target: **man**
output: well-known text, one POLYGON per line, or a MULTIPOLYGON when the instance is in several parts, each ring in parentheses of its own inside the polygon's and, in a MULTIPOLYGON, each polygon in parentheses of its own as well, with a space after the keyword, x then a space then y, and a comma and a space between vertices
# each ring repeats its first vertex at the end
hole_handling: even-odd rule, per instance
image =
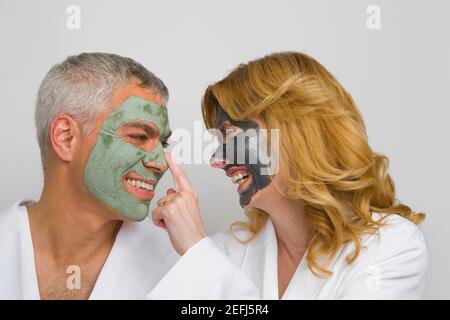
POLYGON ((138 63, 128 58, 106 53, 84 53, 70 57, 50 70, 42 82, 37 97, 35 119, 44 173, 44 186, 40 201, 21 201, 0 215, 0 299, 87 299, 130 298, 143 299, 178 258, 165 231, 156 227, 146 218, 157 182, 168 168, 163 151, 170 133, 166 107, 168 92, 162 81, 138 63))

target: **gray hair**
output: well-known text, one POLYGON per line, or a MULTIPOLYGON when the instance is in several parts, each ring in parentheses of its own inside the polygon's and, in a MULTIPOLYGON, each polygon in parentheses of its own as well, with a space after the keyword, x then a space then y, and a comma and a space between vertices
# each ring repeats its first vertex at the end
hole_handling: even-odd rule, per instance
POLYGON ((90 133, 92 123, 96 116, 103 111, 110 101, 115 90, 125 85, 134 76, 141 81, 141 86, 148 87, 167 102, 168 98, 168 90, 162 81, 139 63, 130 58, 108 53, 82 53, 75 56, 70 56, 62 62, 52 67, 43 80, 39 88, 36 102, 35 121, 37 132, 37 138, 40 148, 43 165, 48 155, 50 143, 50 131, 51 121, 59 114, 66 113, 72 116, 80 124, 84 137, 90 133))

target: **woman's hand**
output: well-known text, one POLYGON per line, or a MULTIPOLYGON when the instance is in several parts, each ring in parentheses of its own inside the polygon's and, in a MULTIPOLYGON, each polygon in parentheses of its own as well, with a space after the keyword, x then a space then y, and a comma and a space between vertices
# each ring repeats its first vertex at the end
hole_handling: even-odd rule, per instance
POLYGON ((183 255, 187 250, 199 241, 206 236, 202 223, 200 215, 197 194, 193 189, 185 172, 173 161, 170 153, 165 153, 167 162, 174 180, 176 190, 169 188, 165 196, 158 200, 158 207, 152 211, 152 219, 154 224, 162 228, 166 229, 168 233, 173 246, 179 255, 183 255))

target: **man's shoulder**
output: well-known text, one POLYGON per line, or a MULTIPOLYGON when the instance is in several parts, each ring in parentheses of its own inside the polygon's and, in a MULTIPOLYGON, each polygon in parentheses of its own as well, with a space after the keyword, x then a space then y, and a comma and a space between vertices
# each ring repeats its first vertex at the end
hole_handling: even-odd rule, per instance
POLYGON ((0 246, 0 251, 6 247, 5 243, 9 243, 9 241, 13 241, 14 239, 18 239, 20 232, 20 222, 22 211, 20 206, 24 201, 19 201, 14 203, 14 204, 0 210, 0 238, 2 242, 3 246, 0 246))
POLYGON ((21 296, 21 288, 18 284, 20 278, 21 266, 21 246, 22 242, 21 237, 21 232, 22 214, 26 213, 25 209, 20 207, 21 202, 17 202, 6 208, 0 209, 0 299, 15 299, 21 296))

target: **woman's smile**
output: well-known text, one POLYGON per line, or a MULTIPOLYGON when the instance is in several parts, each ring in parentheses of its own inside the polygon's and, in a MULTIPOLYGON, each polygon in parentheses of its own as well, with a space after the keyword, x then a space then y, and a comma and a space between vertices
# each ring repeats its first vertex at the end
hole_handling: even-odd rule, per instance
POLYGON ((238 166, 240 167, 232 167, 227 170, 226 171, 226 175, 231 178, 232 183, 237 184, 238 184, 237 192, 240 194, 247 190, 250 185, 251 185, 252 181, 252 176, 250 172, 247 168, 243 166, 238 166))

